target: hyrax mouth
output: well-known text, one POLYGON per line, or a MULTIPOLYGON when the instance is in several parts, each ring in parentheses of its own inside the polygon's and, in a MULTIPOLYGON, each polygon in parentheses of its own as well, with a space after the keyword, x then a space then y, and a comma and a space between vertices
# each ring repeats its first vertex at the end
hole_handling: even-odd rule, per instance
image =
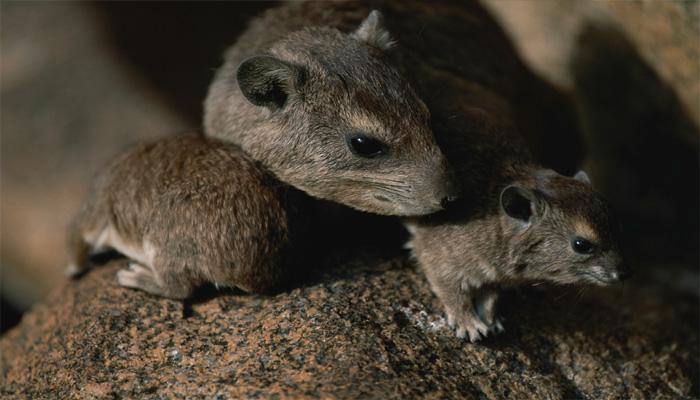
POLYGON ((619 282, 622 280, 618 272, 604 273, 584 272, 580 274, 584 277, 584 279, 592 283, 605 286, 614 284, 619 282))

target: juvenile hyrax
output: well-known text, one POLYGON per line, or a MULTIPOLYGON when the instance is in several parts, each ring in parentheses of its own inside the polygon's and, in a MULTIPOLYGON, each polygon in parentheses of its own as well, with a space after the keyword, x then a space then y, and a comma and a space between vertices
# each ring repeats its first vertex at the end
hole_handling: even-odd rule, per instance
POLYGON ((379 12, 373 10, 354 32, 346 33, 331 27, 312 27, 291 31, 283 19, 276 24, 266 20, 254 22, 249 29, 227 53, 225 62, 216 75, 205 103, 205 134, 239 144, 252 158, 261 162, 281 180, 315 197, 333 201, 365 211, 389 215, 422 215, 437 211, 458 194, 444 156, 437 145, 429 125, 430 116, 427 108, 388 60, 385 53, 393 44, 388 32, 383 28, 379 12))
POLYGON ((450 326, 456 327, 457 335, 475 341, 493 332, 504 330, 494 311, 500 287, 531 281, 546 281, 563 284, 586 283, 605 285, 620 281, 629 273, 624 269, 616 235, 617 225, 607 204, 592 187, 585 173, 580 172, 572 178, 563 176, 540 166, 532 160, 524 145, 508 126, 501 126, 482 109, 476 109, 462 110, 456 128, 444 127, 444 141, 451 160, 455 165, 466 195, 442 213, 405 222, 413 236, 409 243, 415 257, 424 271, 434 292, 443 303, 450 326))
POLYGON ((130 258, 129 268, 118 271, 117 280, 121 285, 172 298, 186 298, 197 285, 205 283, 239 288, 251 292, 271 292, 284 284, 296 264, 294 255, 302 252, 295 240, 301 235, 302 222, 296 220, 306 196, 280 183, 234 145, 214 139, 191 135, 166 139, 140 145, 120 156, 98 175, 87 199, 69 234, 72 259, 68 269, 69 275, 76 275, 86 268, 89 253, 109 248, 116 250, 130 258))

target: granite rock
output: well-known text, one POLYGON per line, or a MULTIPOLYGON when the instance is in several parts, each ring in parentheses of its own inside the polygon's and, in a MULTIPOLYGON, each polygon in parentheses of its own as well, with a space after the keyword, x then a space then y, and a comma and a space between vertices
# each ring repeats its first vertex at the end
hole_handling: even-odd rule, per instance
POLYGON ((310 277, 307 285, 273 297, 252 296, 233 292, 204 292, 196 301, 185 304, 118 287, 114 278, 120 259, 94 270, 78 281, 66 281, 0 340, 2 368, 1 395, 8 398, 350 398, 585 399, 664 399, 695 398, 698 394, 698 297, 675 294, 659 286, 633 282, 624 287, 596 289, 530 287, 507 292, 502 302, 507 332, 477 345, 457 339, 448 328, 422 274, 401 256, 379 259, 358 259, 310 277))

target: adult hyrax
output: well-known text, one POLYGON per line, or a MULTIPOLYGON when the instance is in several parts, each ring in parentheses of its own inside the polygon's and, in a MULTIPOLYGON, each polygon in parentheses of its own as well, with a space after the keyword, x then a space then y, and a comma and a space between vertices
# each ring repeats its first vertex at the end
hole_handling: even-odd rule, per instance
MULTIPOLYGON (((309 193, 370 211, 395 214, 397 195, 414 199, 431 190, 441 196, 445 190, 436 190, 432 179, 441 173, 442 168, 435 168, 433 173, 425 169, 430 152, 436 152, 422 118, 427 117, 423 104, 429 109, 431 125, 454 117, 442 104, 462 104, 475 87, 484 87, 497 94, 512 110, 509 116, 521 134, 527 138, 537 159, 561 172, 572 174, 581 163, 581 146, 572 106, 568 98, 532 73, 520 59, 505 33, 477 0, 453 2, 427 2, 422 0, 283 1, 254 19, 226 55, 226 61, 217 73, 205 104, 205 134, 237 142, 254 158, 263 162, 283 180, 309 193), (369 159, 356 155, 345 139, 353 134, 364 134, 387 143, 389 152, 383 157, 369 159), (386 184, 383 178, 401 182, 396 196, 376 187, 386 184), (380 9, 383 19, 368 17, 373 9, 380 9), (243 82, 239 78, 239 66, 243 68, 242 75, 258 79, 243 82), (253 90, 241 90, 240 83, 253 90), (280 126, 295 127, 285 131, 280 126)), ((377 146, 368 146, 367 153, 379 152, 377 146)))
POLYGON ((491 333, 504 330, 494 311, 500 287, 543 280, 563 284, 587 283, 606 285, 623 280, 630 273, 623 266, 617 239, 617 224, 607 203, 593 188, 584 172, 579 172, 573 177, 566 177, 543 167, 533 160, 526 146, 511 125, 501 123, 502 114, 493 115, 483 108, 465 108, 454 112, 460 115, 450 124, 442 127, 442 141, 449 150, 447 155, 454 164, 465 193, 469 193, 445 211, 435 215, 405 221, 413 236, 408 244, 427 277, 433 291, 443 303, 450 326, 456 327, 457 336, 475 341, 491 333))
POLYGON ((263 18, 253 23, 229 51, 211 86, 205 105, 205 130, 207 135, 237 143, 255 159, 261 162, 281 180, 315 197, 333 201, 365 211, 389 215, 423 215, 440 210, 458 194, 444 156, 437 145, 429 125, 430 113, 408 83, 392 65, 385 53, 394 45, 383 25, 379 12, 373 11, 356 29, 347 33, 329 26, 292 27, 283 19, 273 21, 263 18))
POLYGON ((303 210, 304 195, 280 183, 235 145, 203 136, 187 135, 139 145, 119 157, 97 176, 90 193, 69 234, 72 259, 67 272, 73 276, 85 270, 89 253, 111 248, 129 257, 129 267, 118 272, 117 279, 122 286, 140 289, 158 295, 179 299, 188 297, 194 288, 205 283, 239 288, 249 292, 267 293, 276 290, 285 284, 298 264, 295 255, 304 252, 298 238, 304 235, 300 214, 308 219, 308 213, 303 210))

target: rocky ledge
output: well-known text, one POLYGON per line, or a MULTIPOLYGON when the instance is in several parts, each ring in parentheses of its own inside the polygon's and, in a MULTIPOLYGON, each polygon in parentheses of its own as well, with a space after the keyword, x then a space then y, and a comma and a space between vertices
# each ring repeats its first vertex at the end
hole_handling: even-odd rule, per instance
POLYGON ((205 296, 188 305, 117 287, 113 278, 122 261, 113 261, 75 282, 65 282, 42 304, 38 305, 0 341, 2 368, 1 396, 17 398, 420 398, 527 399, 660 399, 695 398, 698 394, 698 297, 672 294, 655 286, 638 283, 611 289, 533 288, 509 292, 504 296, 501 309, 506 321, 506 333, 475 345, 459 340, 449 331, 423 276, 401 257, 372 263, 356 262, 333 270, 304 287, 272 297, 251 296, 231 292, 205 296))

